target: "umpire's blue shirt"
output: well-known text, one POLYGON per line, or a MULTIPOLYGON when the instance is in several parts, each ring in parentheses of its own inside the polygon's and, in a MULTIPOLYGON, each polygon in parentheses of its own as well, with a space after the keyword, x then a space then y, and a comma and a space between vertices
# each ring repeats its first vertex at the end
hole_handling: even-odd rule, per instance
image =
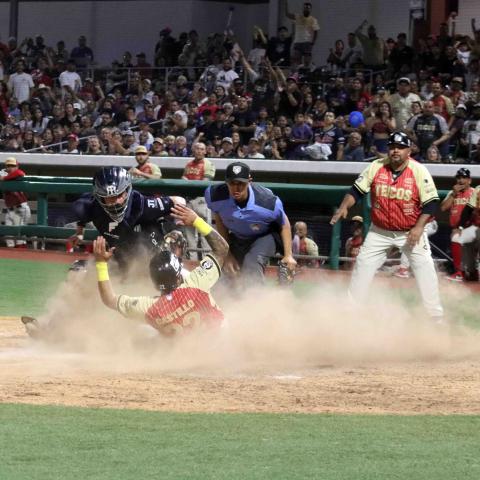
POLYGON ((230 195, 228 190, 227 183, 220 184, 208 187, 205 193, 205 198, 208 206, 212 211, 220 216, 226 228, 238 238, 246 239, 250 239, 263 236, 273 231, 278 231, 285 221, 285 216, 281 200, 270 190, 259 185, 250 183, 248 188, 249 192, 248 202, 244 208, 240 208, 235 201, 230 195))

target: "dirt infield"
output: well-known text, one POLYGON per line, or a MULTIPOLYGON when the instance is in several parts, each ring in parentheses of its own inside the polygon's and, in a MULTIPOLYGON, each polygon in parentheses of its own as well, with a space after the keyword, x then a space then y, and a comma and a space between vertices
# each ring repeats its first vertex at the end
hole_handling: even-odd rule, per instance
MULTIPOLYGON (((174 343, 167 343, 151 338, 152 332, 106 311, 100 304, 96 295, 94 278, 78 275, 59 289, 58 297, 49 303, 47 319, 57 321, 61 333, 52 341, 36 341, 28 337, 19 318, 0 318, 0 402, 127 408, 170 411, 215 412, 389 413, 422 414, 480 413, 480 335, 462 326, 451 330, 436 327, 387 298, 375 297, 375 310, 347 312, 344 300, 344 281, 330 285, 307 299, 296 299, 287 292, 270 291, 229 302, 224 306, 230 322, 214 336, 204 333, 174 343)), ((462 299, 468 296, 461 286, 449 286, 443 294, 462 299)), ((137 288, 150 294, 146 285, 137 288)))

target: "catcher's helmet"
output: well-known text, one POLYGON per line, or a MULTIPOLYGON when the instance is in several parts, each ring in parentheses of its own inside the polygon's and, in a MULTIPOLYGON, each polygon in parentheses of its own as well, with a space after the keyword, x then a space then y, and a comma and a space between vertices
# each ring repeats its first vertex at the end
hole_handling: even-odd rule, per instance
POLYGON ((174 291, 178 286, 182 278, 181 272, 182 268, 182 265, 178 257, 168 250, 161 250, 153 256, 150 262, 150 275, 155 287, 163 293, 161 294, 168 294, 174 291))
POLYGON ((187 242, 182 232, 178 230, 172 230, 164 236, 164 249, 169 250, 173 253, 181 260, 187 251, 187 242))
POLYGON ((132 189, 132 184, 130 175, 124 168, 118 167, 104 167, 93 176, 93 193, 96 199, 112 220, 118 222, 122 221, 128 206, 128 202, 132 189), (117 202, 111 204, 106 201, 107 198, 117 197, 123 194, 126 191, 126 195, 121 203, 117 202))

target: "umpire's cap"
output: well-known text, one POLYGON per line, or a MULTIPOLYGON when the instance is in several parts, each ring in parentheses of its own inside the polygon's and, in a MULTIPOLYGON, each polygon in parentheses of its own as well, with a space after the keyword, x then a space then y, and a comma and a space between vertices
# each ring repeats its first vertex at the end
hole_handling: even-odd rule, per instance
POLYGON ((225 177, 226 182, 235 181, 245 182, 245 183, 249 182, 251 178, 250 171, 250 167, 246 164, 242 162, 234 162, 227 166, 225 177))
POLYGON ((471 174, 469 169, 465 168, 460 168, 456 173, 455 177, 458 178, 458 177, 471 178, 471 174))
POLYGON ((393 132, 389 137, 388 141, 388 145, 399 145, 404 147, 407 148, 411 147, 411 142, 407 135, 403 132, 397 131, 398 132, 393 132))

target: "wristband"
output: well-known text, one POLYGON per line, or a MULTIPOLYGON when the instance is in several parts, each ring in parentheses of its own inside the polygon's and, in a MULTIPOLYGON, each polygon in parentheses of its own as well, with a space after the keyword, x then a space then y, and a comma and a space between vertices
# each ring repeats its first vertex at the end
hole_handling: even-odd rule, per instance
POLYGON ((213 229, 211 226, 200 217, 197 217, 193 223, 193 225, 201 235, 205 236, 209 234, 213 229))
POLYGON ((109 280, 108 263, 104 261, 99 261, 101 262, 96 262, 97 276, 99 282, 107 281, 109 280))

